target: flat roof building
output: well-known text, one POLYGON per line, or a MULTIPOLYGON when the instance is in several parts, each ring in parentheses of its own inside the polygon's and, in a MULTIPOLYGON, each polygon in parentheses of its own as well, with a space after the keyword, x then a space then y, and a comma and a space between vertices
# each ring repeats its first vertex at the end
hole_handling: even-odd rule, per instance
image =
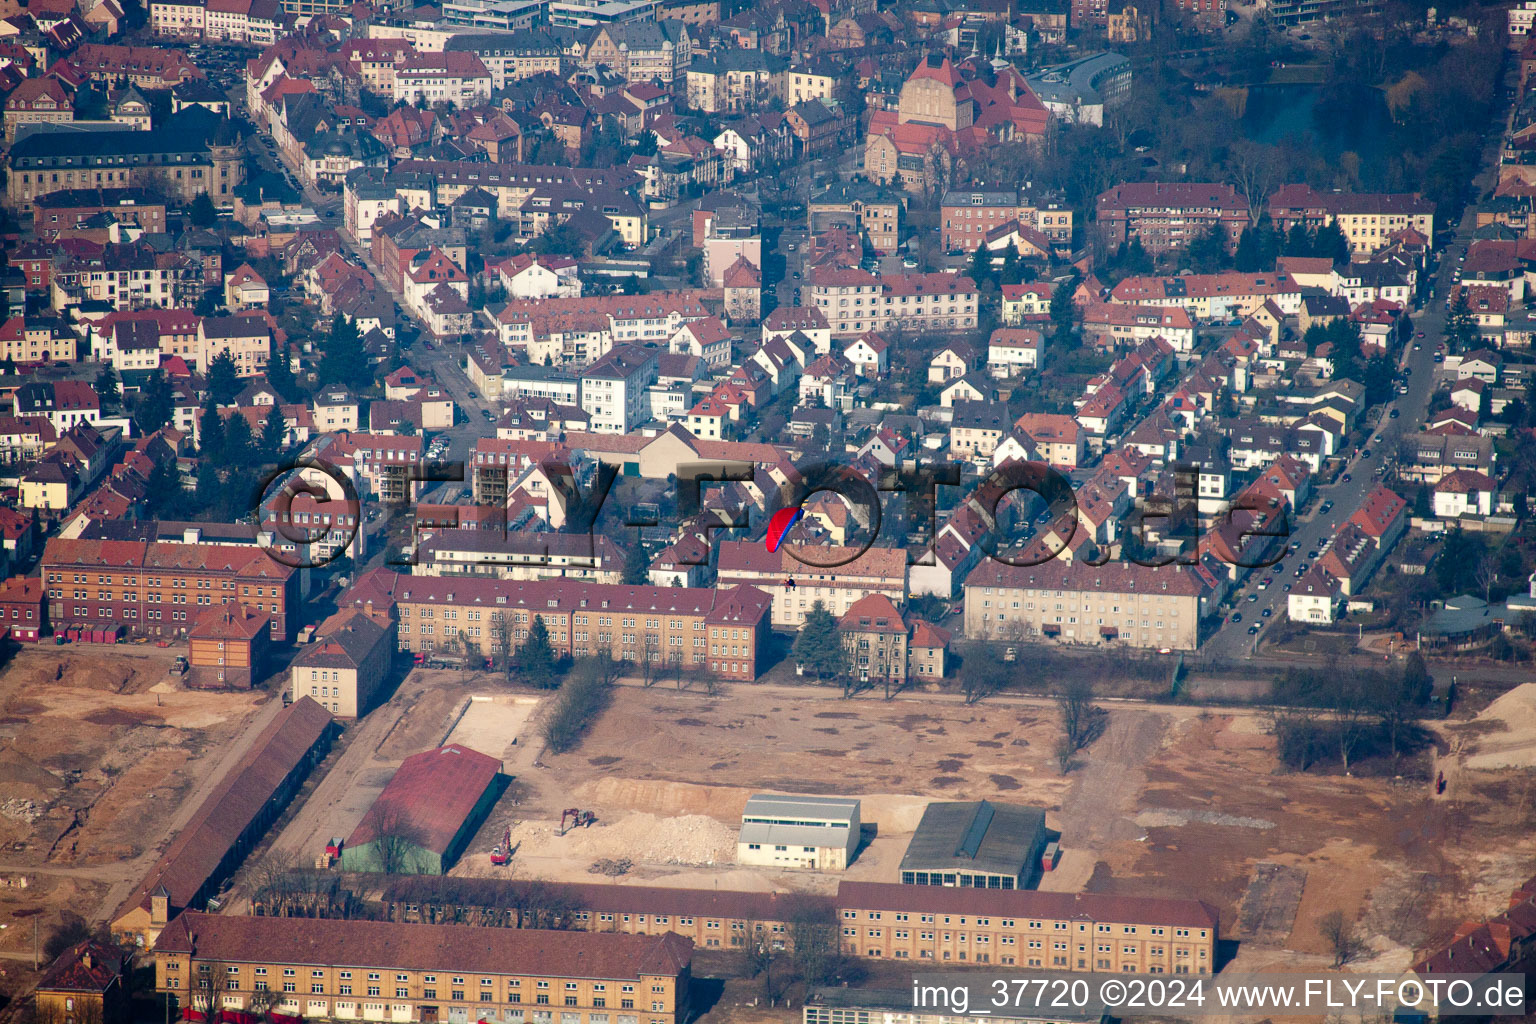
POLYGON ((1025 889, 1045 842, 1044 812, 1039 808, 982 801, 929 803, 901 862, 902 884, 997 889, 1025 889))
POLYGON ((738 863, 763 866, 806 868, 820 870, 844 870, 853 859, 860 841, 860 801, 854 798, 757 794, 750 797, 743 812, 737 855, 738 863))

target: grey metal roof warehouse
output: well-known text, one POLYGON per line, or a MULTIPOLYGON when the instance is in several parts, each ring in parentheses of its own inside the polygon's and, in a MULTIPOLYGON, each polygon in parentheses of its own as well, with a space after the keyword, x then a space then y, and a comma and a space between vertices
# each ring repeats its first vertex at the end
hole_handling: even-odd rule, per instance
POLYGON ((995 874, 1018 877, 1026 874, 1026 868, 1045 837, 1044 811, 1040 808, 980 801, 929 803, 902 860, 901 871, 934 871, 995 874))
POLYGON ((743 813, 739 841, 745 843, 781 844, 791 846, 848 847, 858 842, 856 831, 860 807, 858 798, 756 794, 749 798, 743 813))

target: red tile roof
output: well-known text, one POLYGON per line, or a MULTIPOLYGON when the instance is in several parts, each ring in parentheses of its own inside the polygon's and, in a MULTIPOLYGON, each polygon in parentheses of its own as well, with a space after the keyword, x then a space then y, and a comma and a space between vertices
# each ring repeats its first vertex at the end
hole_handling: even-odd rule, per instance
POLYGON ((411 839, 414 844, 441 855, 447 851, 485 793, 502 771, 502 761, 458 744, 451 744, 407 757, 346 842, 349 847, 363 846, 377 839, 377 824, 382 821, 399 820, 409 822, 414 834, 411 839))
POLYGON ((645 976, 677 976, 690 966, 693 942, 677 934, 646 936, 600 932, 543 930, 253 916, 218 916, 194 913, 181 915, 156 941, 156 951, 192 954, 205 961, 339 965, 360 968, 394 968, 488 974, 508 972, 558 978, 582 978, 620 981, 645 976))

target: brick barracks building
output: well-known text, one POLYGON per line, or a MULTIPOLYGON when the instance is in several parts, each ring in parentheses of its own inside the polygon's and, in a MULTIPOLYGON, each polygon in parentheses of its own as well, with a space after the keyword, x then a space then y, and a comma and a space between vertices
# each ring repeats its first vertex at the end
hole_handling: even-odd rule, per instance
POLYGON ((271 640, 282 642, 292 637, 292 616, 298 600, 296 570, 278 563, 259 547, 163 542, 56 539, 49 540, 40 563, 46 588, 50 620, 60 627, 77 624, 111 628, 119 625, 138 635, 184 635, 210 609, 232 600, 251 611, 269 615, 271 640))
MULTIPOLYGON (((555 884, 544 891, 574 909, 565 924, 578 929, 648 935, 677 933, 704 948, 740 948, 754 930, 786 942, 795 919, 837 921, 844 954, 870 958, 958 964, 995 964, 1060 970, 1155 974, 1213 973, 1219 925, 1217 910, 1198 900, 843 881, 835 896, 584 884, 555 884)), ((519 906, 537 905, 538 896, 518 895, 531 884, 521 880, 413 877, 396 879, 385 891, 384 908, 392 921, 445 920, 468 909, 487 922, 516 928, 519 906)))
POLYGON ((687 1018, 693 944, 679 935, 645 936, 621 934, 278 917, 218 916, 187 911, 171 922, 154 943, 156 989, 199 1011, 246 1008, 259 993, 272 993, 278 1012, 318 1019, 463 1024, 479 1019, 525 1024, 675 1024, 687 1018))
POLYGON ((500 654, 505 634, 514 648, 522 645, 536 616, 543 618, 554 651, 575 657, 609 652, 615 658, 699 670, 725 678, 752 680, 769 632, 770 595, 752 586, 738 586, 720 589, 606 585, 562 579, 524 581, 407 576, 379 568, 362 576, 342 601, 344 607, 394 608, 398 626, 398 648, 414 652, 469 650, 486 657, 500 654))

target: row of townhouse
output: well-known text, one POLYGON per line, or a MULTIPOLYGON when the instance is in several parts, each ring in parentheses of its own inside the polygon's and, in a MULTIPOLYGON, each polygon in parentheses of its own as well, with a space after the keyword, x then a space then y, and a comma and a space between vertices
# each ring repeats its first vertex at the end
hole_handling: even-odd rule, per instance
POLYGON ((275 321, 265 309, 248 311, 229 316, 200 317, 185 308, 115 312, 92 326, 93 354, 120 371, 153 369, 169 358, 182 358, 192 370, 204 374, 218 356, 227 354, 234 362, 240 376, 251 376, 264 370, 273 352, 276 335, 275 321))
POLYGON ((1112 289, 1111 296, 1114 302, 1146 307, 1180 307, 1196 320, 1207 321, 1250 317, 1271 302, 1284 316, 1299 314, 1302 297, 1302 287, 1287 274, 1280 272, 1247 273, 1235 272, 1194 274, 1172 277, 1134 276, 1123 280, 1112 289))
POLYGON ((292 29, 293 18, 278 0, 153 0, 149 5, 149 27, 155 36, 162 38, 268 46, 292 29))
POLYGON ((1409 527, 1410 511, 1405 500, 1384 486, 1376 485, 1330 540, 1327 547, 1287 596, 1287 614, 1296 621, 1327 625, 1334 622, 1349 596, 1359 594, 1409 527))

